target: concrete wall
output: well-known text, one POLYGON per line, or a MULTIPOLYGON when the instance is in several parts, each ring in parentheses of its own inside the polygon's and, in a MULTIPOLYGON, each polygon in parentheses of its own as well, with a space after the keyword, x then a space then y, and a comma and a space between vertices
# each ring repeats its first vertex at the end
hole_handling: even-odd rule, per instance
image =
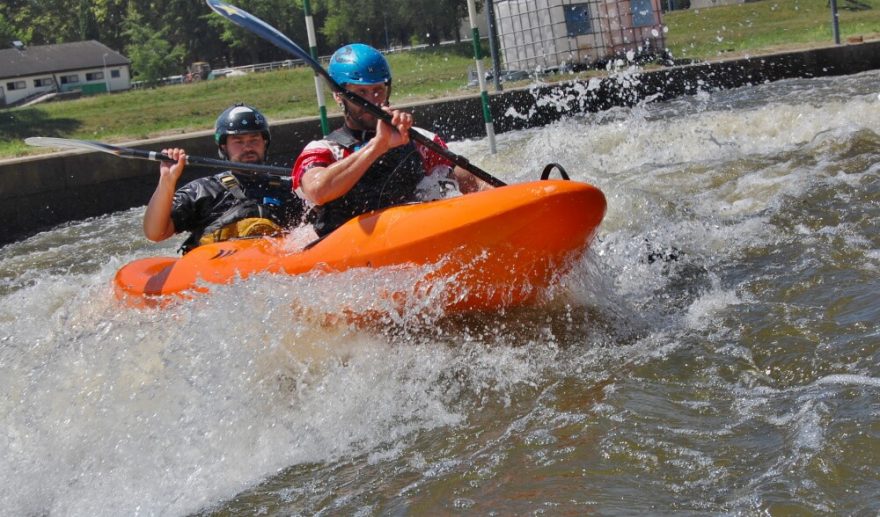
MULTIPOLYGON (((604 110, 614 106, 630 106, 652 95, 662 100, 703 90, 723 89, 792 77, 812 77, 849 74, 880 68, 880 41, 818 49, 807 52, 780 54, 749 59, 669 68, 641 75, 639 84, 622 89, 614 79, 602 80, 598 88, 588 90, 581 81, 506 91, 491 96, 493 116, 497 133, 549 124, 572 112, 604 110), (528 117, 505 116, 509 108, 528 117), (560 100, 556 102, 545 102, 549 98, 560 100)), ((68 221, 82 219, 146 204, 156 184, 159 164, 153 162, 118 158, 104 153, 65 152, 50 155, 0 161, 0 221, 0 243, 7 243, 68 221)), ((481 137, 485 133, 478 94, 465 97, 408 106, 418 124, 441 134, 449 140, 481 137)), ((273 142, 270 151, 276 164, 291 165, 298 151, 309 141, 321 136, 317 118, 273 122, 273 142)), ((172 146, 186 148, 191 155, 214 157, 216 152, 210 131, 127 144, 131 147, 154 150, 172 146)), ((183 181, 214 171, 190 166, 183 181)), ((340 120, 331 118, 331 127, 339 126, 340 120)))

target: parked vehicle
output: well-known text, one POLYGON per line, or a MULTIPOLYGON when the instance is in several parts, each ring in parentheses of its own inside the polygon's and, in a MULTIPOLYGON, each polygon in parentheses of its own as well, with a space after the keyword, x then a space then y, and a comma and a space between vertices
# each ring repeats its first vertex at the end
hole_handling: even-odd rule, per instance
POLYGON ((194 62, 189 66, 188 70, 192 81, 207 80, 211 71, 211 67, 209 63, 205 62, 194 62))

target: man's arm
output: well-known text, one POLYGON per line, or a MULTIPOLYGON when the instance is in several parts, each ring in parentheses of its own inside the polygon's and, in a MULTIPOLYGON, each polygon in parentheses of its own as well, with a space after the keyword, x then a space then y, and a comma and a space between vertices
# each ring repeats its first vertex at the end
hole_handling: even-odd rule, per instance
MULTIPOLYGON (((452 175, 458 185, 458 191, 464 194, 485 190, 492 188, 490 184, 480 179, 465 169, 456 165, 448 158, 430 149, 426 146, 417 145, 425 165, 427 171, 434 171, 437 166, 445 166, 451 169, 452 175)), ((422 129, 416 129, 424 136, 430 139, 436 144, 444 149, 448 148, 446 142, 438 135, 432 132, 422 129)), ((449 174, 447 171, 443 174, 449 174)))
POLYGON ((303 174, 301 181, 301 192, 307 200, 317 205, 323 205, 346 194, 363 176, 372 164, 388 150, 376 142, 374 138, 363 148, 343 159, 335 162, 325 167, 313 167, 303 174))
POLYGON ((464 194, 491 189, 493 186, 478 178, 468 171, 458 166, 454 166, 453 173, 459 185, 460 192, 464 194))
POLYGON ((160 167, 160 177, 158 185, 151 198, 144 215, 143 230, 146 237, 150 240, 156 242, 166 239, 175 234, 175 227, 171 218, 172 204, 177 182, 185 167, 186 153, 181 149, 163 149, 163 153, 178 160, 174 162, 161 162, 160 167))
POLYGON ((373 163, 390 149, 409 143, 409 130, 412 125, 412 118, 410 114, 396 110, 392 112, 392 121, 390 125, 382 121, 378 122, 376 136, 368 142, 366 146, 345 158, 324 167, 314 167, 302 175, 300 189, 305 199, 317 205, 323 205, 346 194, 363 176, 373 163))

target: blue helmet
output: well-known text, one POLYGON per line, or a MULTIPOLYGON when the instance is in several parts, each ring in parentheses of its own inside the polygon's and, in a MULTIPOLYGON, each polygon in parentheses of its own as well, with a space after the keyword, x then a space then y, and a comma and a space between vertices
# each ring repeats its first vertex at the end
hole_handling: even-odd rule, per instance
POLYGON ((366 44, 356 43, 344 46, 337 50, 330 59, 328 71, 332 79, 340 85, 349 84, 357 84, 362 85, 382 83, 391 84, 391 74, 389 66, 384 56, 376 49, 366 44))

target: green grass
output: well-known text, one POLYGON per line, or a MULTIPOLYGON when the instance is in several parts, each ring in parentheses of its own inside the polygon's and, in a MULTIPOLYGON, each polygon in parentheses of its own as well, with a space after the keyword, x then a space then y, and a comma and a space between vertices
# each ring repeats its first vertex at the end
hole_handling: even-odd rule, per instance
MULTIPOLYGON (((30 107, 0 110, 0 158, 47 152, 24 144, 23 139, 30 136, 48 136, 114 142, 122 142, 171 134, 210 129, 218 113, 234 102, 245 102, 261 109, 272 121, 317 115, 312 69, 300 68, 251 74, 247 76, 91 97, 30 107)), ((666 14, 663 21, 669 26, 665 41, 675 57, 703 60, 736 55, 761 53, 833 43, 828 0, 763 0, 756 2, 698 10, 675 11, 666 14)), ((467 80, 467 69, 473 64, 471 44, 393 53, 387 57, 395 74, 393 101, 403 103, 460 95, 467 80)), ((873 8, 861 11, 846 10, 847 0, 839 0, 841 38, 860 34, 867 39, 880 37, 880 0, 859 0, 873 8)), ((324 92, 330 113, 338 111, 330 93, 324 92)), ((550 80, 571 79, 571 75, 564 74, 550 80)), ((597 75, 592 71, 579 76, 597 75)))
POLYGON ((314 81, 309 70, 298 69, 272 72, 198 83, 167 86, 161 88, 137 90, 109 95, 99 95, 68 101, 47 103, 26 107, 0 111, 0 155, 21 155, 40 151, 27 146, 20 140, 29 136, 49 136, 113 142, 148 138, 173 133, 209 129, 220 111, 235 102, 245 102, 256 105, 271 118, 307 116, 315 113, 314 81))
MULTIPOLYGON (((750 53, 754 54, 833 43, 831 11, 827 0, 763 0, 756 2, 744 3, 699 10, 693 9, 670 12, 665 15, 664 20, 668 27, 665 42, 675 58, 686 58, 703 60, 750 53)), ((861 35, 867 38, 880 37, 880 0, 859 0, 859 3, 869 5, 871 9, 855 11, 846 8, 849 4, 844 0, 838 0, 839 26, 842 43, 850 36, 861 35)))
MULTIPOLYGON (((0 158, 48 152, 50 150, 28 147, 22 140, 30 136, 49 136, 110 142, 121 142, 172 134, 211 129, 218 114, 226 107, 236 102, 244 102, 258 108, 272 121, 318 115, 313 72, 310 67, 249 74, 245 76, 132 91, 109 95, 97 95, 68 101, 44 103, 28 107, 0 110, 0 158)), ((393 86, 393 100, 402 103, 450 96, 462 93, 461 87, 467 82, 467 68, 474 60, 465 56, 460 48, 450 48, 443 51, 422 51, 390 54, 388 58, 395 75, 393 86)), ((338 111, 330 92, 325 90, 325 101, 331 114, 338 111)))

